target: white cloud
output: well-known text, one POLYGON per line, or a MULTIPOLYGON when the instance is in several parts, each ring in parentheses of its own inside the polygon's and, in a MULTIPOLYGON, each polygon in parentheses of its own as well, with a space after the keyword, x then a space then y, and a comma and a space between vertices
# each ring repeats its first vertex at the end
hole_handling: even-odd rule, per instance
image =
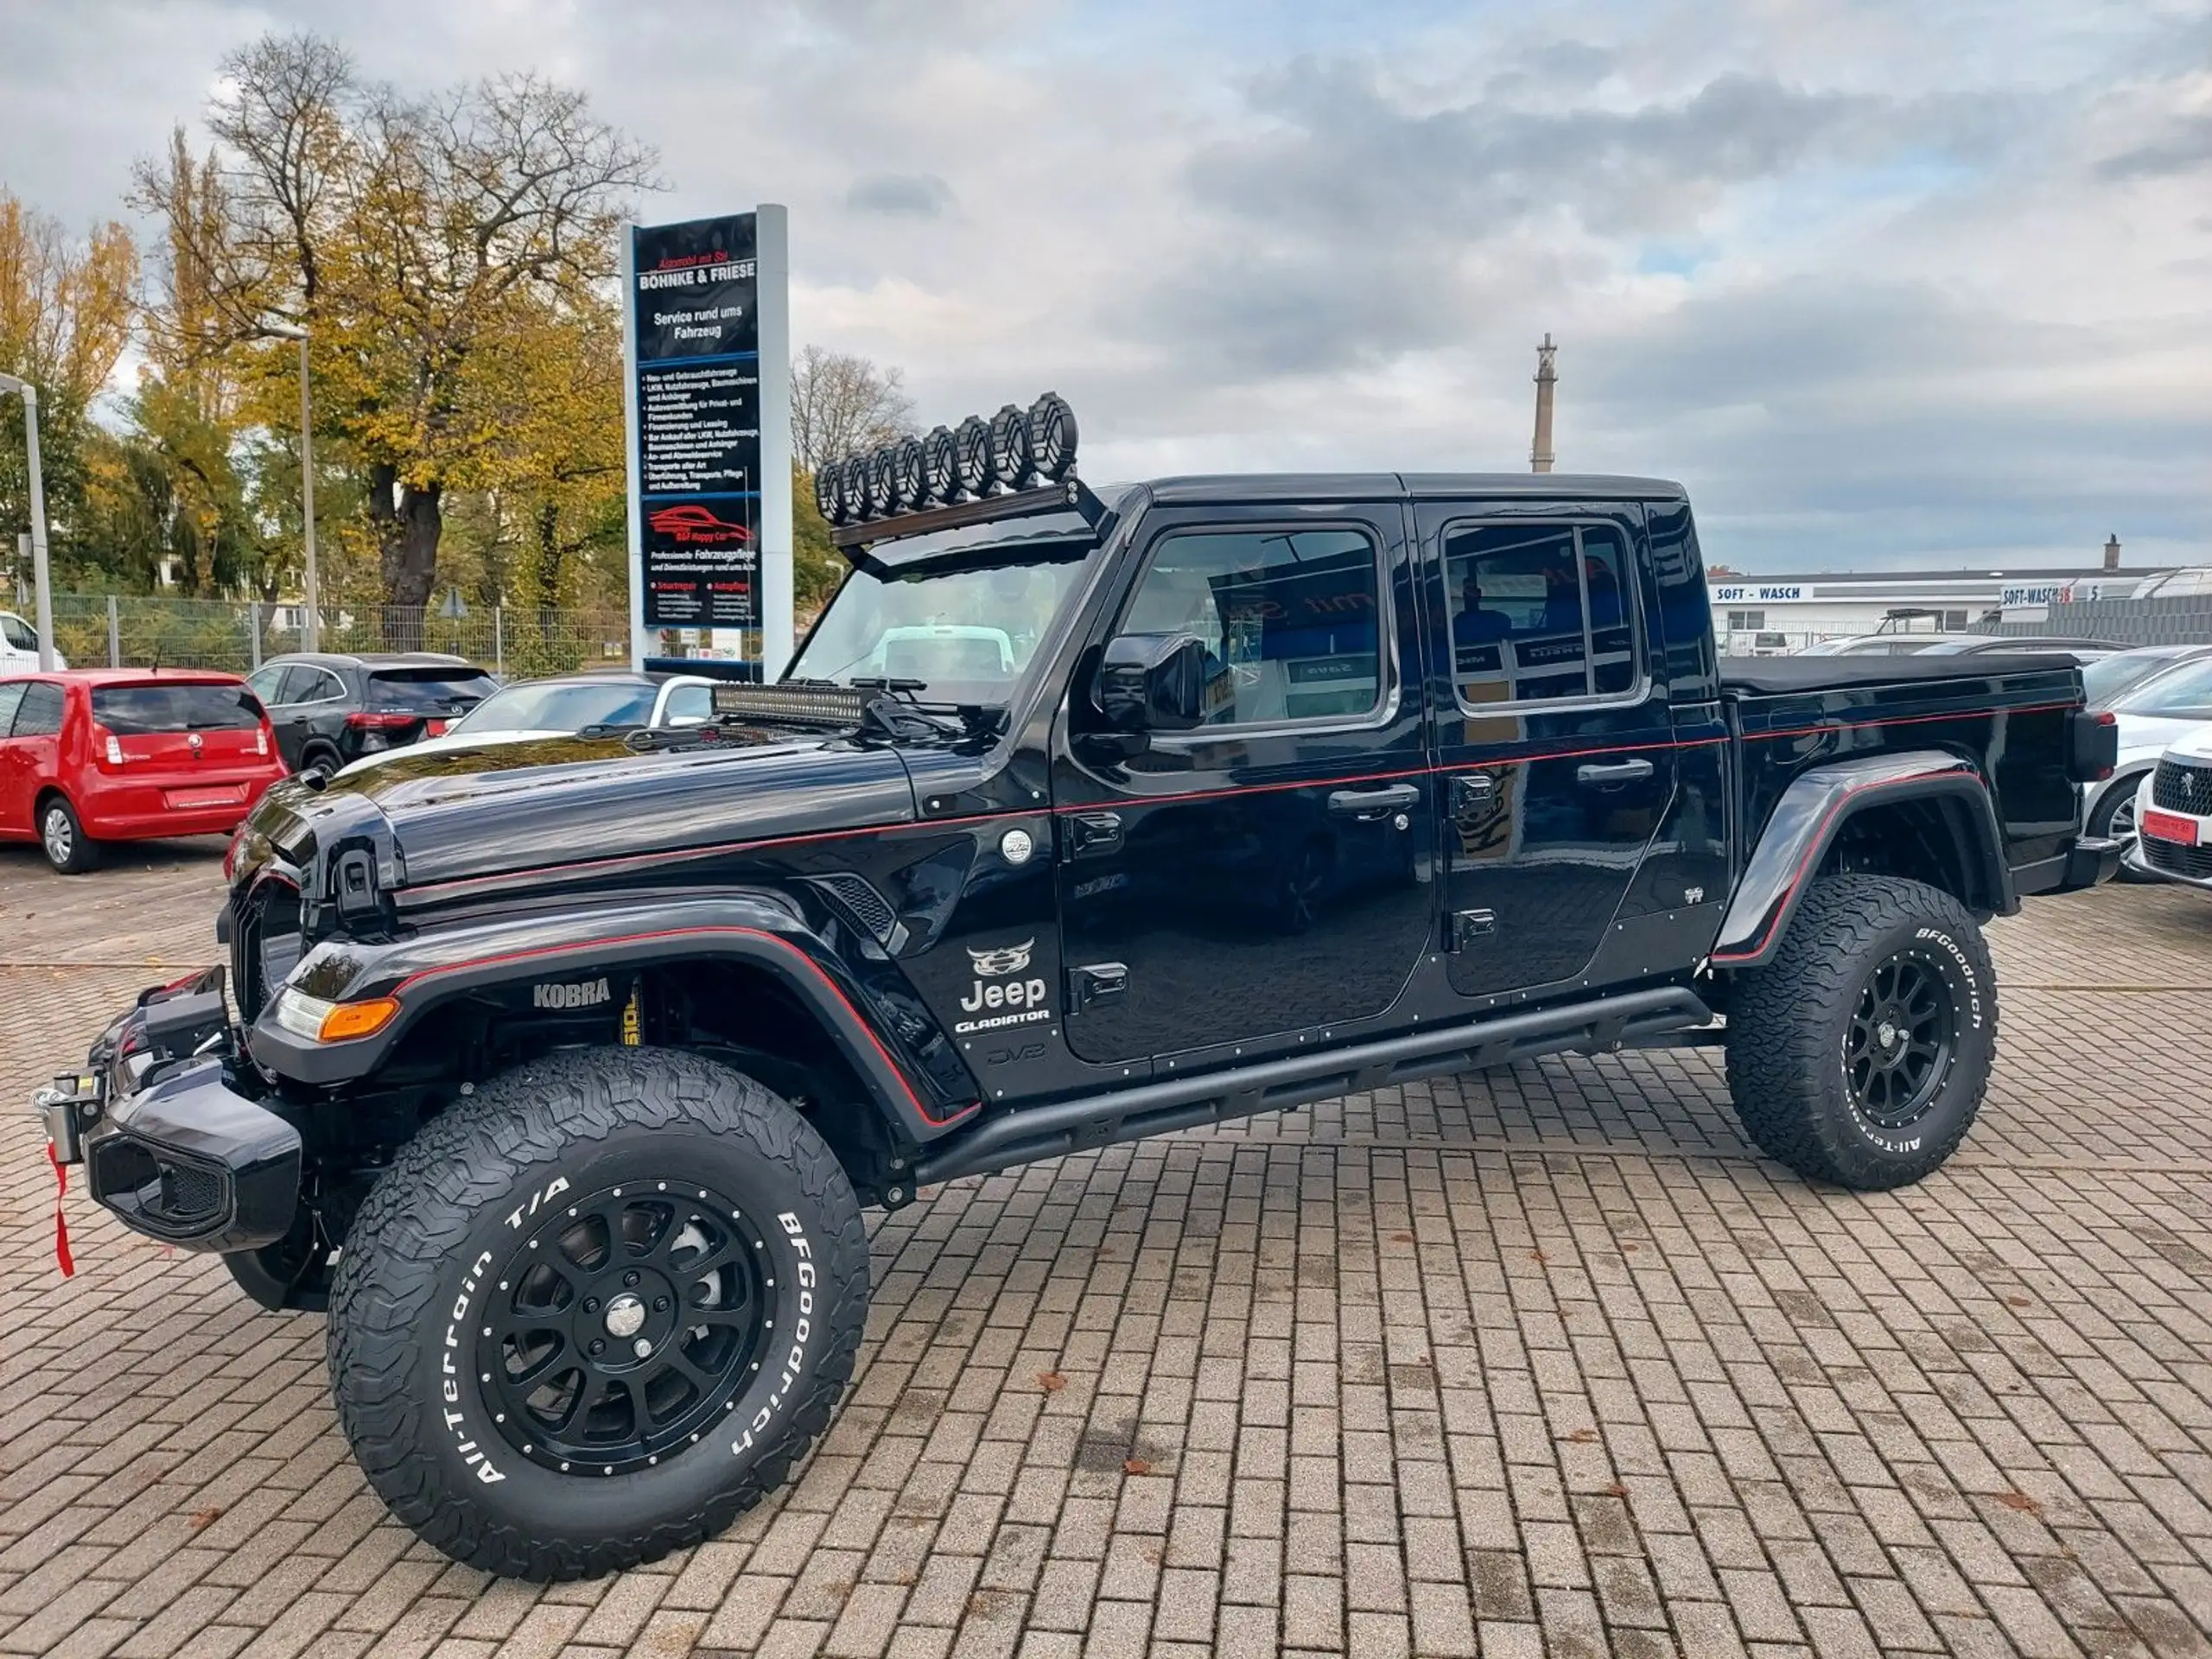
POLYGON ((2199 1, 1592 0, 1508 10, 1411 1, 1357 8, 1126 0, 1111 9, 963 0, 923 8, 877 0, 761 0, 741 8, 422 0, 0 2, 0 176, 73 223, 114 212, 131 162, 199 108, 224 52, 267 28, 315 28, 342 40, 371 73, 416 86, 526 66, 587 87, 605 112, 660 148, 673 189, 645 213, 674 219, 766 198, 792 207, 798 336, 901 364, 926 422, 1057 387, 1083 414, 1088 470, 1099 476, 1219 468, 1525 466, 1533 342, 1548 328, 1560 339, 1562 463, 1682 476, 1697 494, 1709 554, 1741 567, 2084 559, 2115 529, 2134 554, 2212 558, 2211 16, 2199 1))

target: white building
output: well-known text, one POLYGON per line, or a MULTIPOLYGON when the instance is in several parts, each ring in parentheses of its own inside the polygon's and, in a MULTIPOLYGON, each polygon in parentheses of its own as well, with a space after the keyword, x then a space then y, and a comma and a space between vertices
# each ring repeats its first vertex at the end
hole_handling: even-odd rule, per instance
POLYGON ((1984 620, 2038 620, 2053 601, 2131 597, 2164 574, 2164 569, 2124 569, 2114 564, 2082 568, 1819 574, 1759 579, 1730 577, 1708 583, 1713 624, 1724 652, 1737 655, 1789 651, 1827 639, 1889 632, 1955 632, 1971 629, 1984 620))

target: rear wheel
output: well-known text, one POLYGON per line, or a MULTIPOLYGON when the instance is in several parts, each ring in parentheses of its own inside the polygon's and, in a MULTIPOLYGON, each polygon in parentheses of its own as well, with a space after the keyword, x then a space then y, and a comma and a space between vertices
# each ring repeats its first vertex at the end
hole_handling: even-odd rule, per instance
MULTIPOLYGON (((2142 773, 2110 784, 2088 816, 2088 832, 2090 836, 2133 842, 2138 837, 2137 800, 2142 773)), ((2117 876, 2122 881, 2142 883, 2155 880, 2123 864, 2117 876)))
POLYGON ((327 778, 335 775, 344 764, 342 758, 335 749, 325 744, 315 743, 308 746, 302 750, 299 771, 320 770, 327 778))
POLYGON ((48 797, 39 808, 39 830, 41 847, 53 868, 63 874, 82 874, 95 868, 99 861, 99 846, 83 830, 80 821, 67 799, 56 794, 48 797))
POLYGON ((834 1154, 790 1105, 751 1078, 696 1057, 663 1050, 612 1049, 569 1052, 507 1072, 422 1131, 378 1179, 345 1241, 331 1290, 330 1360, 340 1422, 372 1484, 397 1516, 453 1558, 489 1572, 539 1580, 596 1575, 652 1560, 710 1536, 780 1484, 832 1414, 860 1343, 868 1297, 867 1242, 855 1198, 834 1154))
POLYGON ((1747 1133, 1760 1148, 1802 1175, 1861 1190, 1881 1190, 1919 1180, 1946 1161, 1977 1116, 1993 1058, 1998 1007, 1993 969, 1978 926, 1954 897, 1919 881, 1845 874, 1821 879, 1804 897, 1773 960, 1742 976, 1731 1002, 1726 1067, 1736 1109, 1747 1133))

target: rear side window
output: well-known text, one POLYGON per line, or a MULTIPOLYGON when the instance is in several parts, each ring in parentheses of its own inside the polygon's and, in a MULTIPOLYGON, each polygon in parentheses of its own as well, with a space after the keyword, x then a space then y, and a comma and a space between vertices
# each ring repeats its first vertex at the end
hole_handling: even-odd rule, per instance
POLYGON ((1174 533, 1160 541, 1120 626, 1123 633, 1191 633, 1205 645, 1208 658, 1210 727, 1363 715, 1380 706, 1383 691, 1380 650, 1378 552, 1368 536, 1351 530, 1314 530, 1174 533))
POLYGON ((21 702, 16 711, 10 734, 23 737, 53 734, 60 730, 64 708, 64 690, 59 685, 44 682, 31 682, 26 686, 21 702))
POLYGON ((366 702, 371 708, 411 713, 438 714, 458 711, 458 708, 474 704, 496 689, 491 675, 463 669, 421 671, 380 671, 369 676, 366 702))
POLYGON ((92 715, 97 724, 119 735, 258 728, 263 715, 260 706, 250 690, 238 683, 181 683, 97 687, 92 693, 92 715))
POLYGON ((25 683, 24 682, 0 683, 0 736, 9 736, 14 718, 27 688, 25 683))
POLYGON ((35 632, 13 615, 0 615, 0 638, 11 648, 24 651, 35 651, 39 648, 35 632))
POLYGON ((1522 523, 1465 526, 1447 531, 1444 540, 1455 687, 1461 702, 1469 707, 1624 695, 1635 689, 1637 673, 1625 546, 1614 526, 1522 523))

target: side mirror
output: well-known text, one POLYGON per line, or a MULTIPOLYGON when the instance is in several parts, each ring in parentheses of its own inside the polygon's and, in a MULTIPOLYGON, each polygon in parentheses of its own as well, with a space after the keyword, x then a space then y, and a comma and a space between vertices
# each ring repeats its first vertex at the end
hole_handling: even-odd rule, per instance
POLYGON ((1096 682, 1096 701, 1111 729, 1125 734, 1195 729, 1205 722, 1207 705, 1206 652, 1201 641, 1189 633, 1136 633, 1117 636, 1104 645, 1096 682))

